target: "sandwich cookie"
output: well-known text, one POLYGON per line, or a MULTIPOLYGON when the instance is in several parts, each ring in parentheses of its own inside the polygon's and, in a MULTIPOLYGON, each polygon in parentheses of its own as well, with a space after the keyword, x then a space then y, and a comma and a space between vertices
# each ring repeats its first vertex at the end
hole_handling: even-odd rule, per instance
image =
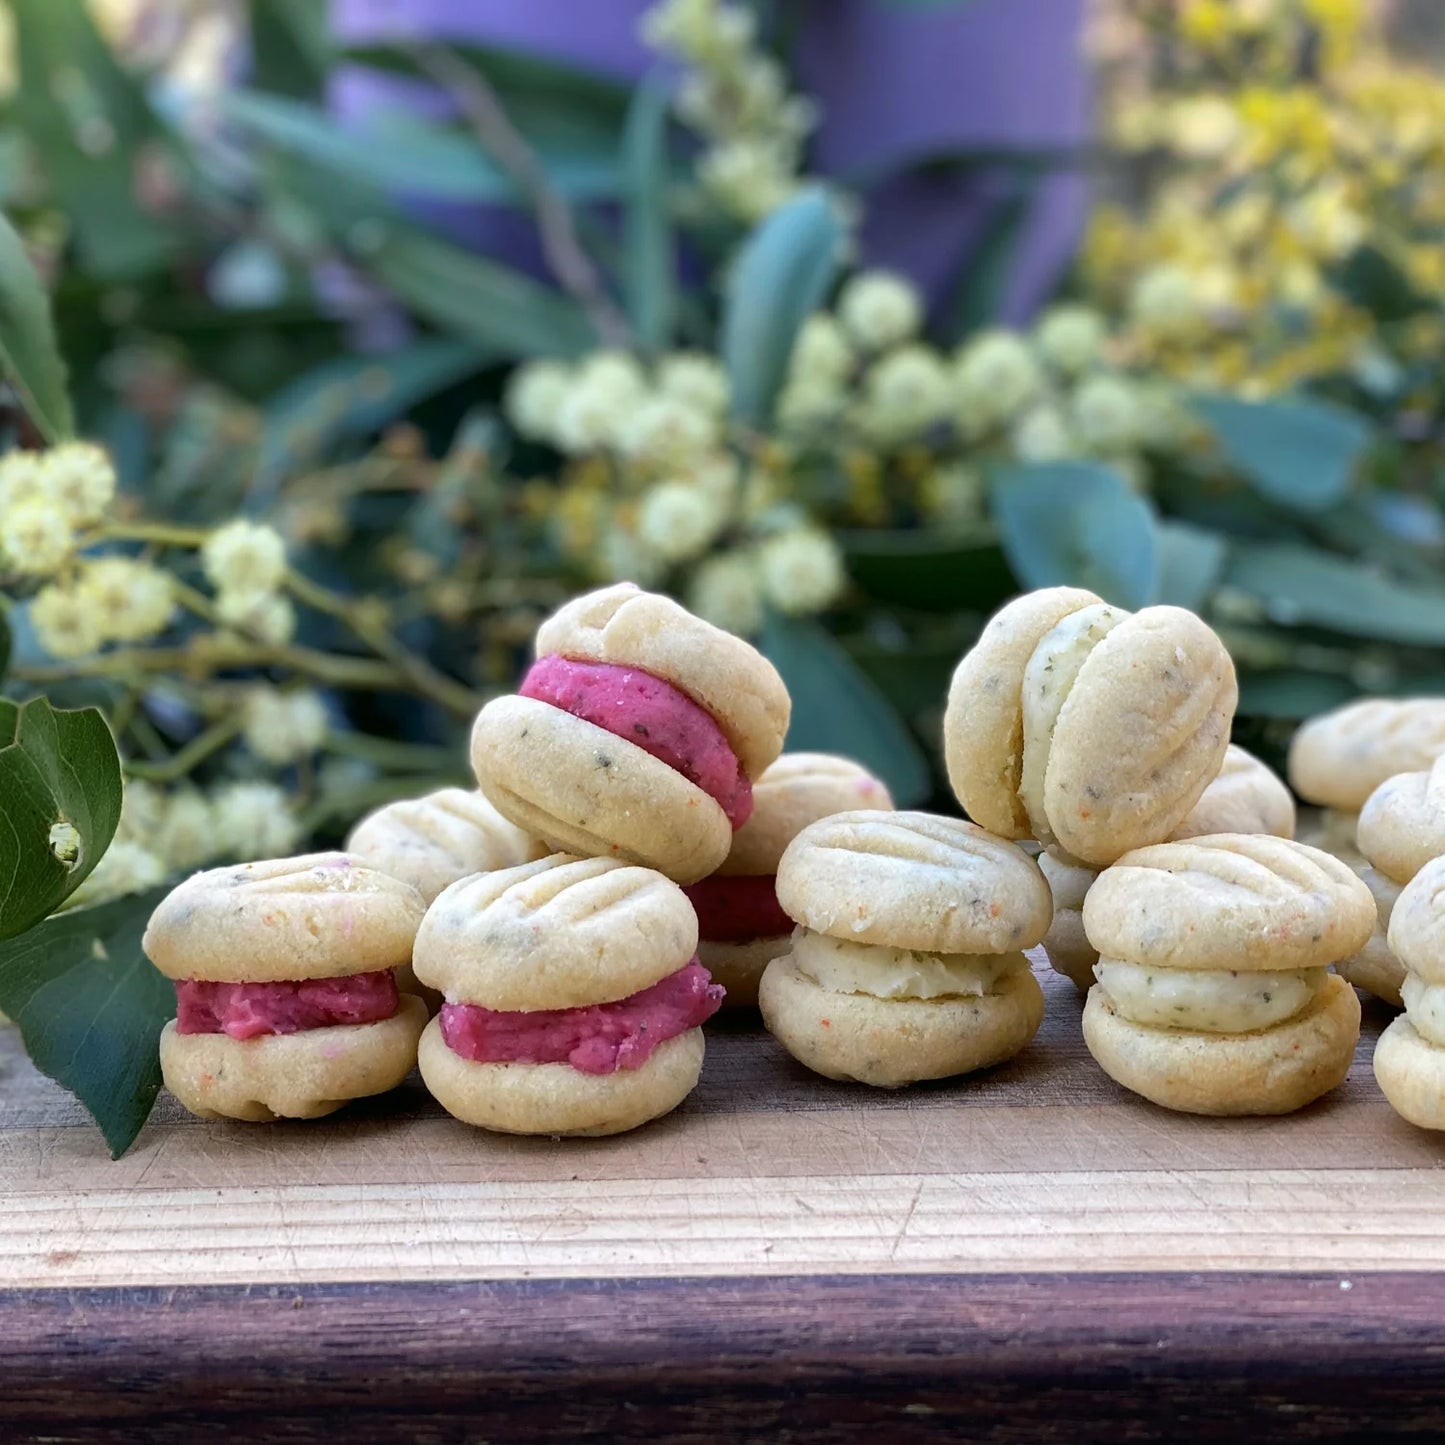
POLYGON ((1023 951, 1042 940, 1051 916, 1049 888, 1037 865, 1019 848, 970 823, 919 812, 884 813, 857 811, 824 818, 801 831, 784 853, 777 874, 778 901, 796 926, 789 953, 767 964, 758 995, 765 1026, 799 1062, 827 1077, 890 1088, 965 1073, 1010 1059, 1031 1040, 1043 1016, 1044 998, 1023 951))
POLYGON ((753 790, 754 807, 748 822, 734 835, 729 855, 716 873, 684 890, 697 912, 700 933, 699 958, 716 982, 726 989, 725 1007, 756 1007, 761 974, 770 961, 788 951, 793 922, 778 904, 775 875, 784 850, 804 827, 826 816, 854 810, 893 810, 892 799, 883 783, 862 767, 845 758, 816 753, 784 754, 761 774, 753 790))
POLYGON ((150 919, 141 944, 150 961, 176 985, 177 1017, 161 1031, 160 1058, 165 1084, 189 1111, 201 1117, 255 1120, 322 1117, 355 1098, 386 1092, 400 1083, 416 1062, 417 1041, 428 1015, 421 1000, 398 992, 393 970, 407 962, 425 908, 416 889, 354 857, 332 852, 211 869, 188 878, 163 899, 150 919))
POLYGON ((1326 967, 1362 947, 1374 923, 1374 906, 1368 889, 1338 858, 1311 847, 1266 835, 1218 835, 1136 850, 1102 873, 1089 892, 1083 911, 1085 929, 1100 958, 1083 1014, 1084 1039, 1095 1060, 1116 1082, 1168 1109, 1211 1115, 1279 1114, 1298 1109, 1341 1083, 1348 1070, 1359 1033, 1360 1005, 1353 988, 1326 967))
POLYGON ((1357 815, 1370 795, 1385 780, 1397 774, 1428 770, 1435 759, 1445 754, 1445 698, 1369 699, 1349 704, 1306 722, 1295 734, 1289 753, 1287 769, 1290 783, 1299 797, 1326 810, 1320 845, 1346 856, 1356 852, 1357 815))
MULTIPOLYGON (((1221 772, 1206 788, 1197 803, 1171 836, 1171 841, 1224 832, 1268 834, 1288 838, 1293 836, 1296 809, 1288 789, 1272 770, 1240 746, 1229 745, 1221 772)), ((1082 993, 1092 987, 1098 952, 1089 943, 1083 927, 1082 910, 1084 896, 1099 871, 1084 867, 1052 848, 1038 859, 1054 895, 1054 920, 1042 945, 1055 971, 1069 978, 1082 993)))
POLYGON ((705 1055, 701 1024, 719 1008, 723 993, 696 959, 698 921, 681 889, 660 873, 614 860, 557 855, 510 869, 474 876, 449 886, 428 910, 416 940, 414 967, 420 982, 443 993, 446 1001, 420 1039, 419 1062, 425 1084, 446 1110, 464 1122, 501 1133, 548 1135, 603 1135, 629 1130, 672 1110, 693 1090, 705 1055))
POLYGON ((1233 664, 1216 634, 1194 614, 1175 607, 1153 607, 1131 614, 1079 589, 1054 588, 1021 596, 998 612, 954 673, 944 718, 945 759, 952 789, 971 818, 997 835, 1054 844, 1080 863, 1102 868, 1134 847, 1165 840, 1189 813, 1223 764, 1238 693, 1233 664))
POLYGON ((1376 896, 1378 919, 1375 933, 1360 954, 1338 965, 1338 971, 1356 985, 1398 1008, 1403 1006, 1402 986, 1405 980, 1405 968, 1388 947, 1388 932, 1394 906, 1402 890, 1428 862, 1445 853, 1445 762, 1444 758, 1425 771, 1403 773, 1385 780, 1372 792, 1359 813, 1356 835, 1359 856, 1345 858, 1376 896))
POLYGON ((752 783, 780 753, 791 710, 786 689, 773 666, 747 643, 693 616, 674 601, 622 583, 574 599, 540 627, 536 642, 537 659, 515 695, 496 699, 483 708, 474 725, 470 755, 481 789, 500 812, 529 834, 578 855, 613 857, 657 869, 679 882, 694 882, 717 870, 752 810, 752 783))
POLYGON ((1445 857, 1439 857, 1425 864, 1399 893, 1388 931, 1389 948, 1406 970, 1401 990, 1405 1012, 1391 1023, 1377 1041, 1373 1062, 1374 1075, 1389 1104, 1406 1120, 1426 1129, 1445 1130, 1445 857))

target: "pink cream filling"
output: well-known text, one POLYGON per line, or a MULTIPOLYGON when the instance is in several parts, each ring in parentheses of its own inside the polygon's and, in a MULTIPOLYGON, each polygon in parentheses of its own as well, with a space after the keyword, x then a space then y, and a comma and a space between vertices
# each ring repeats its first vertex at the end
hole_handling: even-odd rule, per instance
POLYGON ((644 990, 618 1001, 570 1009, 529 1011, 497 1011, 475 1005, 446 1003, 440 1011, 439 1022, 444 1041, 457 1055, 476 1063, 566 1063, 585 1074, 602 1075, 641 1067, 661 1044, 702 1024, 720 1008, 725 991, 696 960, 644 990))
POLYGON ((683 888, 698 917, 700 938, 710 942, 737 943, 790 934, 795 924, 777 902, 775 875, 714 876, 683 888))
POLYGON ((281 1035, 337 1025, 364 1024, 391 1018, 398 1009, 398 991, 392 971, 385 970, 338 977, 280 982, 218 982, 199 980, 176 980, 178 1034, 222 1033, 242 1041, 265 1035, 281 1035))
POLYGON ((550 704, 631 742, 680 773, 719 803, 735 831, 747 821, 753 805, 751 784, 716 720, 686 693, 654 675, 630 666, 572 660, 556 654, 539 658, 521 682, 520 695, 550 704))

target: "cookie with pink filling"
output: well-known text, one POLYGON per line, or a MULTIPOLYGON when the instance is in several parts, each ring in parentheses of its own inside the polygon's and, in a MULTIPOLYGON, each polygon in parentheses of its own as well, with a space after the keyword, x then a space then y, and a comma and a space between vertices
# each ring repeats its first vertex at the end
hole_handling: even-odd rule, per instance
POLYGON ((672 600, 623 583, 577 598, 544 623, 537 634, 536 660, 515 695, 496 699, 481 710, 473 729, 470 755, 481 789, 498 811, 532 836, 579 855, 611 857, 657 869, 679 882, 693 882, 716 870, 751 813, 753 782, 780 753, 791 705, 778 672, 749 644, 695 617, 672 600))
POLYGON ((258 1121, 325 1116, 352 1099, 387 1091, 400 1083, 416 1062, 417 1041, 428 1014, 421 1000, 398 992, 394 970, 406 964, 425 908, 417 889, 345 853, 324 853, 210 869, 183 881, 157 906, 141 946, 158 970, 175 981, 178 1017, 161 1032, 160 1057, 165 1084, 187 1109, 201 1117, 258 1121))
POLYGON ((446 1002, 422 1035, 418 1057, 423 1079, 441 1105, 461 1121, 506 1134, 603 1135, 632 1129, 675 1108, 696 1085, 705 1051, 700 1025, 720 1007, 723 992, 697 960, 697 918, 680 888, 661 873, 615 860, 557 855, 517 867, 464 879, 444 890, 427 913, 417 937, 413 963, 419 981, 442 992, 446 1002))
POLYGON ((793 922, 778 903, 775 877, 779 860, 794 837, 810 824, 833 814, 858 810, 892 810, 894 805, 885 785, 867 770, 846 758, 826 754, 801 752, 784 754, 761 774, 753 789, 753 811, 747 823, 734 835, 729 855, 714 875, 684 889, 697 911, 700 937, 699 957, 714 979, 726 989, 725 1007, 755 1007, 762 973, 772 959, 788 952, 793 922))

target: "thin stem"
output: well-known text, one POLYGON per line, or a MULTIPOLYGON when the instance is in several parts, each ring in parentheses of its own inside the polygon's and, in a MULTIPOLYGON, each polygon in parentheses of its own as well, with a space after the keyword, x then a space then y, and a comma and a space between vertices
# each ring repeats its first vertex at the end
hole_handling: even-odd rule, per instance
POLYGON ((585 309, 602 341, 609 346, 630 349, 634 340, 626 318, 610 297, 598 271, 579 240, 575 219, 566 200, 552 185, 540 160, 510 119, 501 100, 483 75, 442 48, 413 44, 406 47, 420 70, 453 96, 481 145, 518 184, 535 213, 544 255, 557 280, 585 309))
POLYGON ((241 723, 233 717, 220 720, 203 731, 161 763, 147 763, 130 759, 126 764, 126 770, 131 776, 151 782, 168 783, 188 775, 203 761, 229 744, 241 732, 241 723))
POLYGON ((466 768, 455 749, 436 745, 412 743, 355 732, 332 732, 326 745, 330 752, 376 764, 395 772, 444 772, 450 768, 458 778, 465 777, 466 768))
POLYGON ((210 534, 207 529, 152 522, 109 522, 99 529, 95 540, 137 541, 169 546, 198 548, 204 544, 210 534))

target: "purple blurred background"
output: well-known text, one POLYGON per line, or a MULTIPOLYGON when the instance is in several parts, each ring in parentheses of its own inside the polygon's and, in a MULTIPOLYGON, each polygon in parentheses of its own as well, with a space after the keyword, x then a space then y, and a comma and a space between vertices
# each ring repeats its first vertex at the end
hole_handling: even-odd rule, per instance
MULTIPOLYGON (((936 302, 985 235, 1013 189, 1011 166, 918 167, 925 161, 969 151, 1066 151, 1087 142, 1092 98, 1080 45, 1084 0, 964 0, 957 4, 910 5, 877 0, 785 0, 800 11, 795 80, 821 105, 823 118, 811 150, 815 170, 848 180, 867 175, 863 260, 908 272, 936 302)), ((483 42, 544 55, 635 81, 656 62, 638 39, 638 20, 648 0, 332 0, 333 30, 344 45, 404 38, 483 42)), ((1046 296, 1074 251, 1087 206, 1087 180, 1077 172, 1060 171, 1033 189, 1027 220, 1011 244, 1012 270, 1004 292, 1004 317, 1020 320, 1046 296)), ((443 212, 449 228, 475 247, 536 270, 540 263, 528 220, 505 210, 474 207, 443 212)), ((406 104, 435 113, 436 99, 420 88, 351 67, 334 82, 333 103, 342 116, 358 116, 381 104, 406 104)))

